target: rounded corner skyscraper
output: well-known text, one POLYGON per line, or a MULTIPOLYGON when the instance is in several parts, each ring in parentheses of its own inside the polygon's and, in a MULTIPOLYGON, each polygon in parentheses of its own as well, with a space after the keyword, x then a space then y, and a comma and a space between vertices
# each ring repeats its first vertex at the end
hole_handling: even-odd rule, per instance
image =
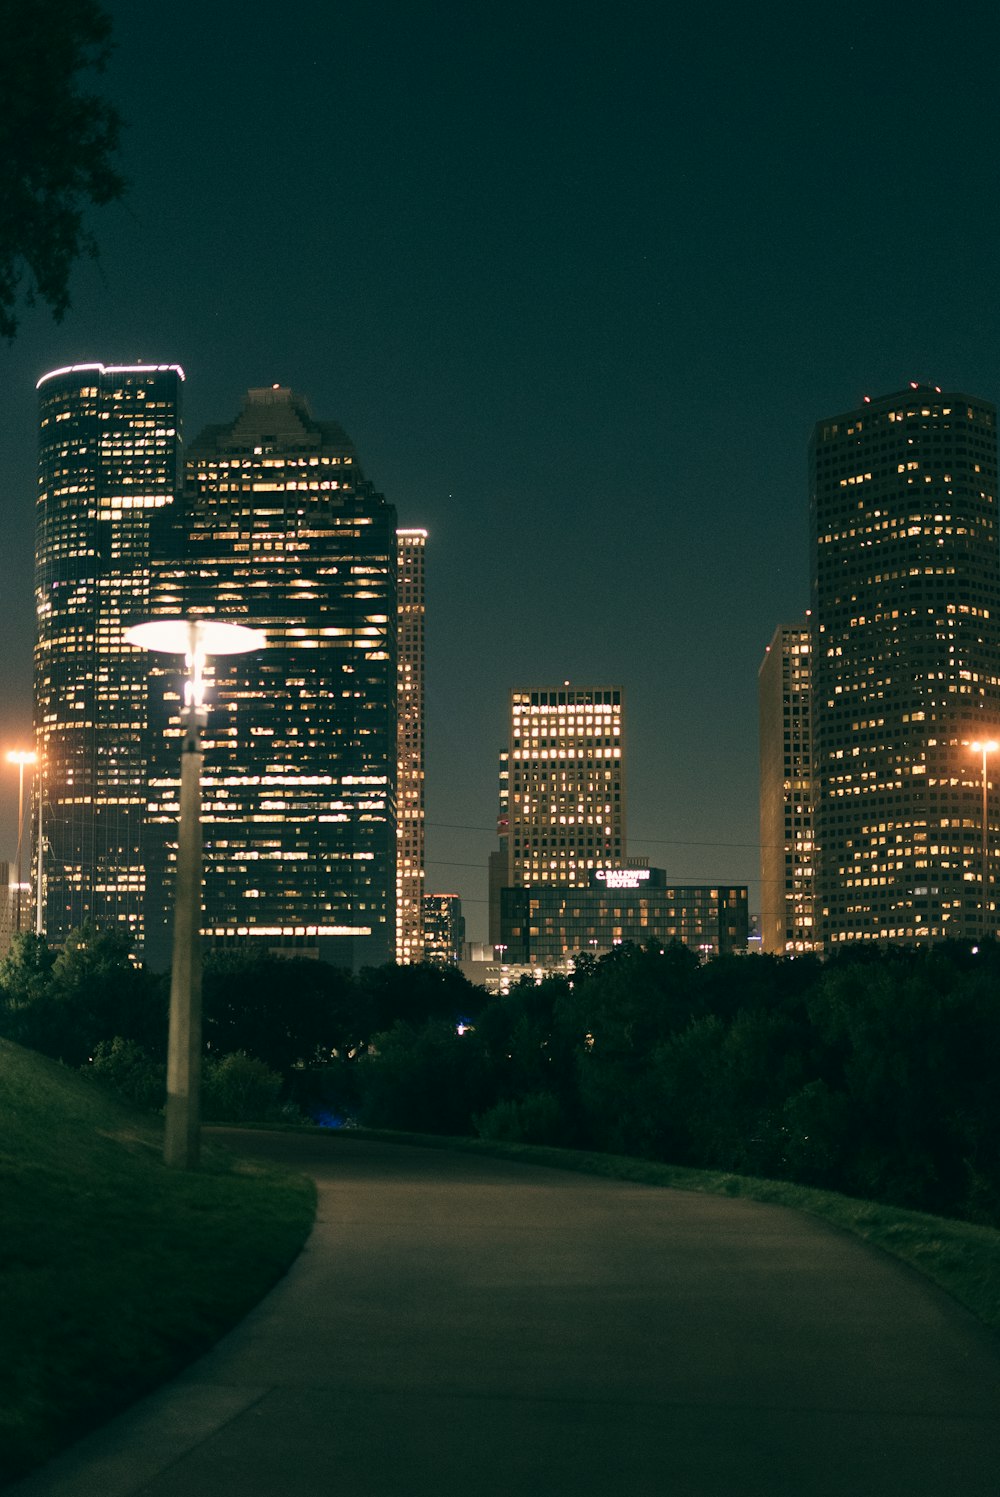
POLYGON ((156 518, 173 503, 177 491, 181 450, 180 413, 183 372, 178 365, 109 365, 90 363, 54 370, 39 379, 39 449, 35 567, 36 639, 34 659, 35 730, 39 758, 36 792, 42 800, 42 924, 53 945, 87 921, 121 932, 141 946, 145 889, 143 830, 149 737, 149 695, 145 662, 122 638, 123 628, 149 615, 152 574, 151 535, 156 518))
POLYGON ((996 410, 988 401, 914 383, 897 394, 865 400, 859 409, 818 422, 810 444, 812 596, 813 748, 816 844, 816 918, 820 943, 827 952, 854 941, 921 943, 996 934, 995 879, 988 854, 997 817, 991 783, 984 800, 983 763, 970 746, 979 739, 1000 737, 1000 551, 998 547, 996 410))

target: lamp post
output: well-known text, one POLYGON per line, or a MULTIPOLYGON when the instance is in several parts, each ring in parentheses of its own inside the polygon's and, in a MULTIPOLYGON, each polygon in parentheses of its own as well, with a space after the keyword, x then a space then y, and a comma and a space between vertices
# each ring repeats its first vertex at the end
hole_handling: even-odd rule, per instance
POLYGON ((16 877, 15 930, 19 935, 21 931, 22 863, 24 791, 24 771, 26 765, 33 765, 38 761, 35 751, 8 751, 6 757, 8 762, 17 764, 19 771, 18 817, 16 861, 16 877))
POLYGON ((984 940, 989 933, 988 893, 989 881, 988 800, 987 755, 997 750, 999 745, 996 740, 972 741, 969 749, 982 755, 982 937, 984 940))
POLYGON ((150 621, 125 630, 125 641, 137 647, 184 656, 187 673, 180 716, 183 734, 175 890, 164 1151, 166 1165, 190 1170, 197 1166, 200 1137, 201 1002, 201 961, 200 938, 202 859, 200 779, 202 762, 201 732, 207 720, 203 675, 207 656, 237 654, 261 648, 265 642, 261 631, 204 618, 176 618, 150 621))

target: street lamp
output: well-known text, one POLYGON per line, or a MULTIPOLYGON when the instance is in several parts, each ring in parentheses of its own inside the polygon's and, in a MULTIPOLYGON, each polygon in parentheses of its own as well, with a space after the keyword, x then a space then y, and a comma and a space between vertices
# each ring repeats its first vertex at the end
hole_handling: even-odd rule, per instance
POLYGON ((982 935, 984 940, 989 933, 988 896, 989 856, 988 829, 988 800, 987 755, 996 751, 1000 746, 996 740, 972 741, 969 748, 974 752, 981 752, 982 756, 982 935))
POLYGON ((184 656, 187 673, 180 716, 183 734, 175 890, 164 1151, 166 1165, 193 1170, 198 1162, 200 1123, 201 1004, 201 964, 200 935, 202 860, 200 777, 202 762, 201 732, 207 720, 203 674, 207 656, 245 653, 263 647, 266 638, 258 630, 204 618, 164 618, 133 626, 124 632, 125 641, 140 648, 184 656))
POLYGON ((21 934, 22 863, 24 786, 24 771, 26 765, 33 765, 38 761, 35 751, 11 751, 7 752, 7 762, 18 764, 19 772, 18 819, 16 862, 16 906, 15 925, 16 933, 21 934))

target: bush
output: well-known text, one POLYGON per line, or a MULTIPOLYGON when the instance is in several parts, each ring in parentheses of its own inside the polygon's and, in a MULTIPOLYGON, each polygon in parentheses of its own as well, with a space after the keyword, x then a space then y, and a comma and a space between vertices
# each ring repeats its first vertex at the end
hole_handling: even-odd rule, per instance
POLYGON ((538 1092, 519 1099, 504 1100, 473 1118, 473 1125, 478 1136, 485 1140, 560 1146, 567 1146, 572 1143, 572 1126, 557 1098, 551 1092, 538 1092))
POLYGON ((212 1121, 229 1123, 278 1121, 285 1115, 281 1105, 282 1078, 262 1062, 240 1051, 216 1059, 210 1058, 203 1063, 202 1088, 202 1109, 204 1117, 212 1121))
POLYGON ((137 1108, 148 1111, 160 1111, 164 1106, 166 1090, 166 1066, 151 1058, 138 1043, 117 1035, 111 1041, 101 1041, 95 1046, 91 1061, 81 1068, 83 1074, 95 1078, 137 1108))

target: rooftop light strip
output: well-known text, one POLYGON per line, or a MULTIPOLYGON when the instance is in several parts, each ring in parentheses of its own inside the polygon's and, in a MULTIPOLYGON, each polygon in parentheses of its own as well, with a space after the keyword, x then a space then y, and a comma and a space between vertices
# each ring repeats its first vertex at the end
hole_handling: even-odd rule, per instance
POLYGON ((182 367, 176 364, 143 364, 106 366, 100 363, 87 363, 70 366, 65 366, 48 372, 39 379, 36 385, 36 390, 47 381, 67 374, 97 371, 101 374, 176 372, 182 380, 186 379, 182 367))

